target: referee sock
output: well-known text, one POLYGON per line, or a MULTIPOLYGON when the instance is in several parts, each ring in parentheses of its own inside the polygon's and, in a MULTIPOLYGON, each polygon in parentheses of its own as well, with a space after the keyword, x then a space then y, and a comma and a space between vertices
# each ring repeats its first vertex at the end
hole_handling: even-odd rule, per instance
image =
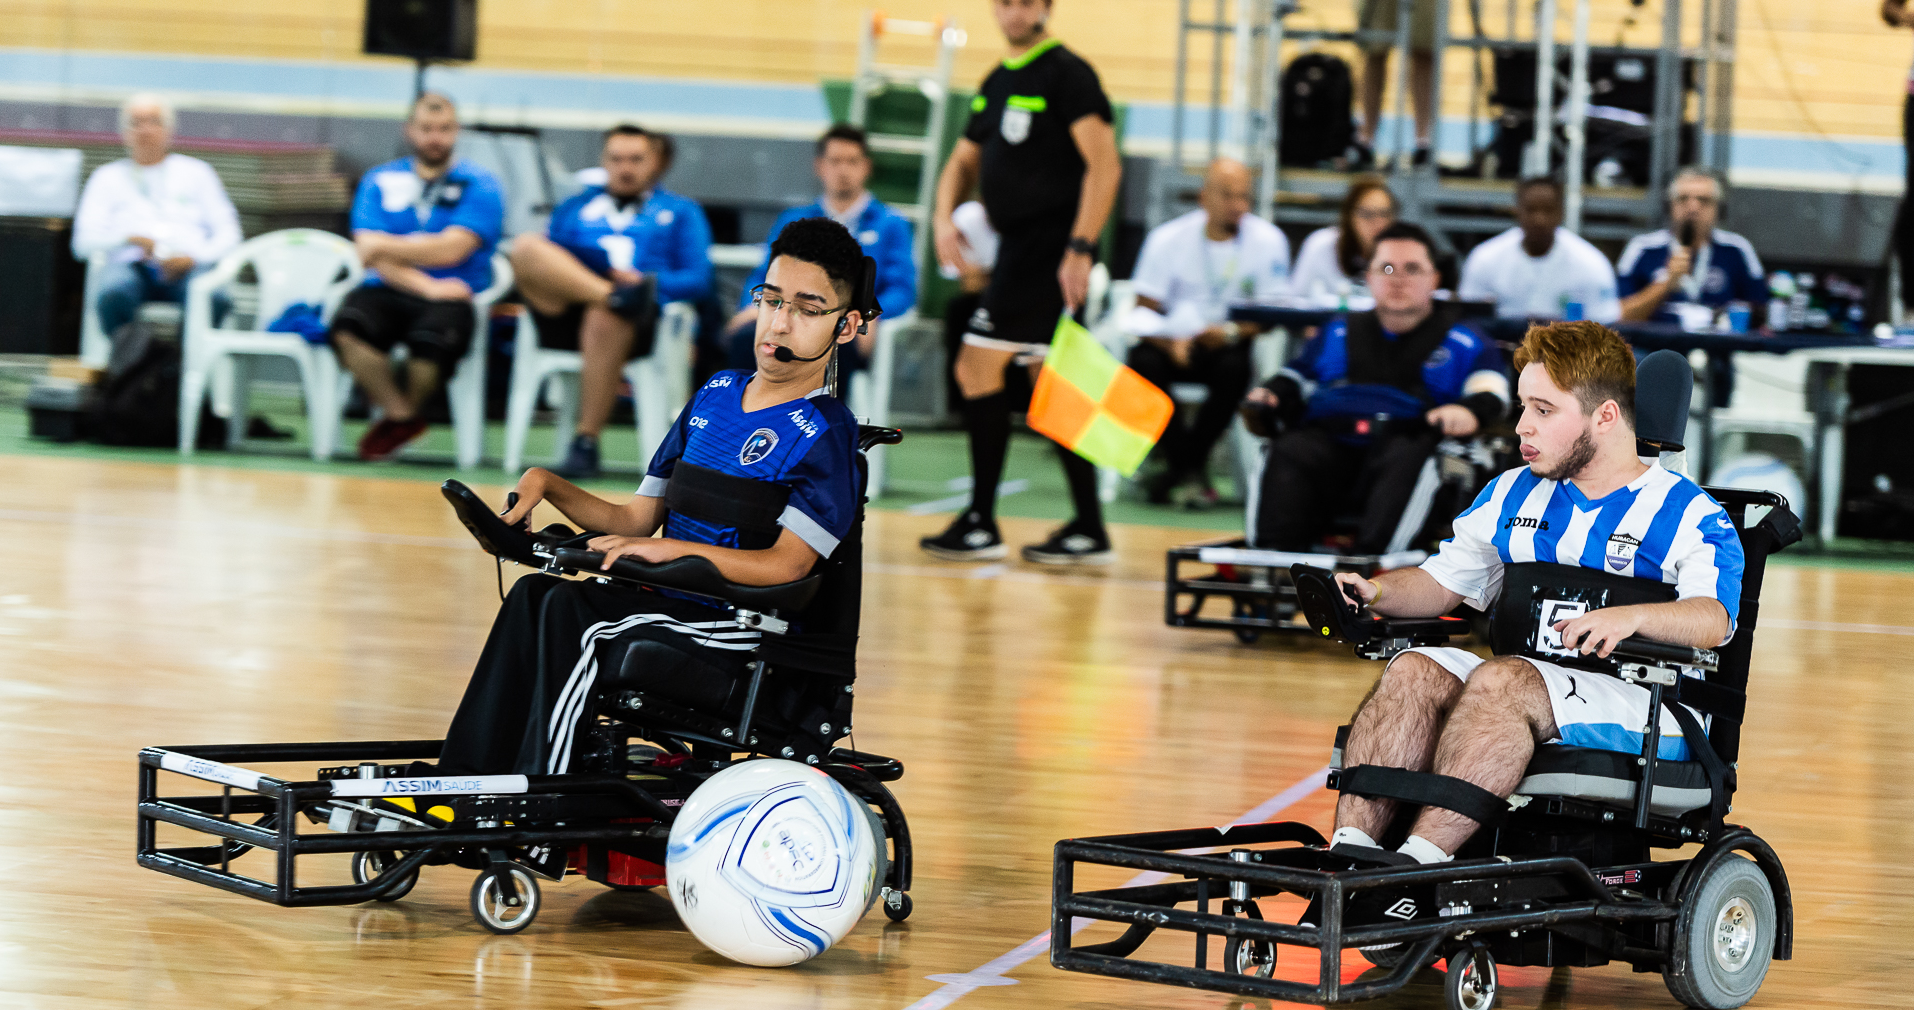
POLYGON ((1074 526, 1080 531, 1103 534, 1104 528, 1098 491, 1098 480, 1096 466, 1060 443, 1053 442, 1063 467, 1076 515, 1074 526))
POLYGON ((1001 390, 997 393, 963 401, 964 422, 967 429, 973 481, 973 495, 970 509, 988 521, 994 521, 997 492, 1005 462, 1010 434, 1009 398, 1007 392, 1001 390))

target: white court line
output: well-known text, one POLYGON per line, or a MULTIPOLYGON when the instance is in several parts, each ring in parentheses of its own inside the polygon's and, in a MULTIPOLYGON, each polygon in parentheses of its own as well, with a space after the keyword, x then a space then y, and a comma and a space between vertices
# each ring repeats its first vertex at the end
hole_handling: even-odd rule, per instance
MULTIPOLYGON (((1016 980, 1005 977, 1008 973, 1046 952, 1051 944, 1051 931, 1046 931, 967 973, 931 975, 926 977, 941 984, 940 988, 909 1005, 905 1010, 941 1010, 979 988, 1017 984, 1016 980)), ((1322 788, 1330 768, 1326 765, 1231 822, 1231 826, 1262 822, 1322 788)), ((1165 878, 1167 874, 1151 871, 1135 876, 1120 886, 1127 887, 1146 885, 1165 878)), ((1071 930, 1073 936, 1096 920, 1075 917, 1071 930)))

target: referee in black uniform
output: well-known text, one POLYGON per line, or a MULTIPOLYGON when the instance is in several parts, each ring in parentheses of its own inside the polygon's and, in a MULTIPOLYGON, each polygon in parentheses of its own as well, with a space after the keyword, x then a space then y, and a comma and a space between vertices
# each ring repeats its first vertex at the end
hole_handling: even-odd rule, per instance
MULTIPOLYGON (((1001 241, 991 280, 970 322, 955 367, 969 441, 974 482, 972 504, 943 534, 920 541, 926 552, 951 560, 993 560, 1008 553, 994 521, 995 498, 1011 433, 1004 372, 1016 356, 1045 354, 1060 316, 1083 306, 1096 247, 1117 192, 1121 170, 1110 104, 1092 67, 1045 32, 1052 0, 993 0, 994 13, 1009 45, 1009 56, 983 82, 963 138, 959 139, 940 177, 934 216, 936 252, 947 268, 962 264, 963 243, 952 220, 953 209, 976 187, 1001 241)), ((1072 496, 1076 517, 1041 544, 1023 547, 1024 560, 1060 564, 1107 563, 1112 556, 1101 513, 1094 465, 1059 444, 1058 448, 1072 496)))

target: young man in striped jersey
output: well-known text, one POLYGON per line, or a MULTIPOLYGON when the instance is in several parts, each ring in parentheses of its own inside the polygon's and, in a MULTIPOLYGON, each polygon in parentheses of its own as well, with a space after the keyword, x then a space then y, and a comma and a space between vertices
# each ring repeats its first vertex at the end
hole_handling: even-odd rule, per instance
MULTIPOLYGON (((1638 458, 1634 428, 1634 358, 1616 332, 1585 320, 1532 327, 1515 356, 1522 410, 1517 430, 1526 467, 1503 473, 1454 524, 1454 535, 1426 564, 1366 579, 1347 573, 1336 576, 1346 595, 1389 617, 1427 617, 1446 613, 1464 600, 1483 610, 1500 594, 1505 564, 1543 560, 1658 581, 1675 587, 1676 601, 1598 609, 1554 625, 1566 648, 1606 657, 1619 641, 1632 635, 1697 647, 1717 648, 1733 634, 1744 560, 1737 532, 1727 513, 1691 480, 1638 458)), ((1458 777, 1505 798, 1513 791, 1538 744, 1553 743, 1639 753, 1648 689, 1607 676, 1579 673, 1527 656, 1480 657, 1458 648, 1415 648, 1395 656, 1354 717, 1346 746, 1346 766, 1372 764, 1458 777)), ((1480 826, 1457 812, 1425 806, 1400 852, 1425 863, 1447 860, 1480 826)), ((1394 803, 1344 793, 1339 800, 1333 844, 1374 847, 1394 814, 1394 803)), ((1689 757, 1678 723, 1664 710, 1657 749, 1663 760, 1689 757)))

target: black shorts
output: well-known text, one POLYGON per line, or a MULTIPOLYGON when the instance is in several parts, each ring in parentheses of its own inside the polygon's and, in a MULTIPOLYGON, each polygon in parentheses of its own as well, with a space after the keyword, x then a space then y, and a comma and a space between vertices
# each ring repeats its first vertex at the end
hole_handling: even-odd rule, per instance
POLYGON ((475 314, 470 301, 433 301, 382 285, 363 285, 349 293, 333 319, 332 331, 349 333, 380 351, 388 353, 402 342, 412 355, 438 363, 443 376, 449 377, 470 347, 475 327, 475 314))
MULTIPOLYGON (((580 351, 580 334, 586 306, 577 302, 558 315, 549 315, 532 310, 529 305, 525 308, 535 319, 541 347, 555 350, 580 351)), ((658 314, 655 308, 636 327, 627 360, 633 360, 649 355, 654 345, 658 314)))
POLYGON ((1005 350, 1049 345, 1065 305, 1057 274, 1071 237, 1074 219, 1042 219, 1008 227, 1001 230, 998 256, 978 309, 972 314, 964 340, 967 344, 1005 350))

